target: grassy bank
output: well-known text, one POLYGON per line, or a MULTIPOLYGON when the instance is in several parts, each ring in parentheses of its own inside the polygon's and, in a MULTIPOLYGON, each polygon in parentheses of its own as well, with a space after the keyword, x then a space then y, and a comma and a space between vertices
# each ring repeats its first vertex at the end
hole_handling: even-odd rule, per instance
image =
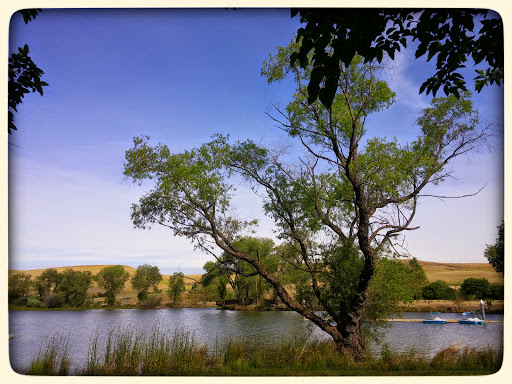
POLYGON ((75 372, 69 372, 70 361, 67 355, 67 342, 62 339, 52 339, 22 374, 33 375, 130 376, 137 375, 152 376, 254 376, 313 375, 349 376, 416 375, 480 375, 496 373, 500 368, 502 361, 502 353, 489 349, 479 350, 451 347, 439 352, 432 358, 427 358, 414 351, 403 353, 394 353, 384 344, 379 355, 368 355, 364 361, 355 361, 349 357, 340 355, 332 342, 306 342, 303 338, 284 339, 277 343, 247 342, 236 340, 228 340, 222 347, 218 345, 211 350, 199 343, 190 335, 184 332, 178 332, 169 338, 160 329, 156 328, 152 332, 146 333, 123 330, 111 331, 106 342, 101 348, 96 337, 90 343, 87 361, 75 372))

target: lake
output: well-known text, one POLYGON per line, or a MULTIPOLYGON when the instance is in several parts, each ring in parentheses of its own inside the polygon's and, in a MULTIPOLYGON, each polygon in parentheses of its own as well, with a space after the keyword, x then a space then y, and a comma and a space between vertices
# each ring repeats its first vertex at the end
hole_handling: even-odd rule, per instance
MULTIPOLYGON (((218 310, 214 308, 184 308, 182 309, 99 309, 79 311, 9 311, 9 334, 15 335, 9 342, 9 355, 12 368, 18 372, 24 370, 37 355, 40 349, 51 337, 64 337, 68 342, 68 351, 71 361, 71 372, 85 365, 90 344, 93 338, 97 335, 99 347, 104 343, 109 332, 121 328, 134 331, 150 330, 155 326, 171 335, 176 331, 190 332, 198 342, 214 348, 215 344, 222 345, 228 338, 239 339, 264 339, 267 343, 301 335, 309 338, 328 339, 330 337, 309 321, 304 321, 302 317, 294 312, 251 312, 218 310)), ((438 351, 453 345, 481 348, 490 347, 500 349, 503 344, 503 323, 490 323, 483 325, 463 325, 456 323, 449 323, 444 325, 401 322, 393 323, 386 333, 383 342, 388 343, 391 351, 405 351, 414 349, 428 356, 432 356, 438 351)), ((419 313, 402 313, 402 318, 424 318, 427 314, 419 313)), ((485 319, 503 321, 503 315, 488 314, 485 319)), ((461 314, 443 314, 447 318, 459 319, 461 314)), ((371 349, 376 352, 380 351, 380 346, 371 344, 371 349)))

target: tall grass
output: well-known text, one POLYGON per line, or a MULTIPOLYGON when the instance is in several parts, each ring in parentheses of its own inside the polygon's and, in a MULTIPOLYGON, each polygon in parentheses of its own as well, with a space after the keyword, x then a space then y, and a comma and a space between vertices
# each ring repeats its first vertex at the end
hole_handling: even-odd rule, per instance
POLYGON ((87 375, 190 375, 205 366, 208 355, 206 347, 200 346, 189 333, 182 331, 176 331, 172 337, 168 337, 160 327, 154 327, 150 333, 121 329, 109 332, 103 354, 98 352, 98 337, 94 338, 89 350, 86 368, 78 374, 87 375))
POLYGON ((36 358, 31 363, 26 372, 26 374, 30 375, 53 376, 62 375, 64 376, 69 374, 70 361, 67 352, 67 341, 61 337, 48 339, 49 340, 44 348, 41 348, 36 358))
MULTIPOLYGON (((256 375, 260 376, 283 375, 352 375, 478 375, 495 373, 501 368, 503 354, 492 349, 478 350, 474 349, 451 347, 439 352, 431 359, 413 350, 401 353, 391 351, 388 345, 384 344, 379 354, 369 354, 363 361, 355 361, 349 357, 340 355, 332 342, 311 340, 301 337, 284 338, 271 343, 230 338, 221 344, 218 340, 211 350, 194 339, 191 334, 181 330, 174 332, 171 336, 158 326, 147 332, 121 329, 110 331, 106 340, 101 344, 96 335, 91 342, 85 366, 72 373, 77 375, 126 376, 140 375, 151 376, 198 376, 202 375, 245 376, 256 375)), ((69 375, 69 360, 67 356, 67 344, 61 339, 52 339, 25 373, 32 375, 69 375)))

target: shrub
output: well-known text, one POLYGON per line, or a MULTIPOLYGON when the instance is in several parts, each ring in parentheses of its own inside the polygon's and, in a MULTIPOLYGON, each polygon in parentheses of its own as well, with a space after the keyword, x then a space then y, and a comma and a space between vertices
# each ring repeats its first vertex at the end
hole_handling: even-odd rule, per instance
POLYGON ((48 295, 47 300, 47 305, 45 305, 49 308, 53 308, 62 307, 65 305, 65 298, 64 294, 60 293, 54 293, 56 294, 52 294, 48 295))
POLYGON ((38 295, 32 295, 28 297, 26 304, 27 307, 31 307, 38 308, 43 306, 43 304, 38 295))
POLYGON ((144 300, 139 302, 138 305, 139 307, 144 308, 153 308, 161 305, 162 299, 161 297, 155 296, 146 296, 148 297, 144 300))
POLYGON ((455 295, 455 290, 449 286, 446 282, 442 280, 438 280, 423 287, 422 290, 422 297, 426 300, 452 300, 455 295))
POLYGON ((504 286, 503 284, 495 283, 491 283, 489 287, 489 298, 495 300, 503 300, 504 298, 504 286))

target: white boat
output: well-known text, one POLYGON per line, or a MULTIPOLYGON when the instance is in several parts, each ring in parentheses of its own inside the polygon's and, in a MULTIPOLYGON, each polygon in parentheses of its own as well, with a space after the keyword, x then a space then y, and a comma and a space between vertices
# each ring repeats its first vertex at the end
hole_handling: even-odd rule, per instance
POLYGON ((485 321, 481 318, 478 312, 473 311, 469 312, 465 312, 461 314, 464 316, 467 316, 463 319, 459 320, 460 325, 461 324, 478 324, 483 325, 485 321))
POLYGON ((440 316, 440 312, 430 312, 430 318, 427 318, 423 320, 423 323, 434 324, 446 324, 446 319, 445 319, 440 316))

